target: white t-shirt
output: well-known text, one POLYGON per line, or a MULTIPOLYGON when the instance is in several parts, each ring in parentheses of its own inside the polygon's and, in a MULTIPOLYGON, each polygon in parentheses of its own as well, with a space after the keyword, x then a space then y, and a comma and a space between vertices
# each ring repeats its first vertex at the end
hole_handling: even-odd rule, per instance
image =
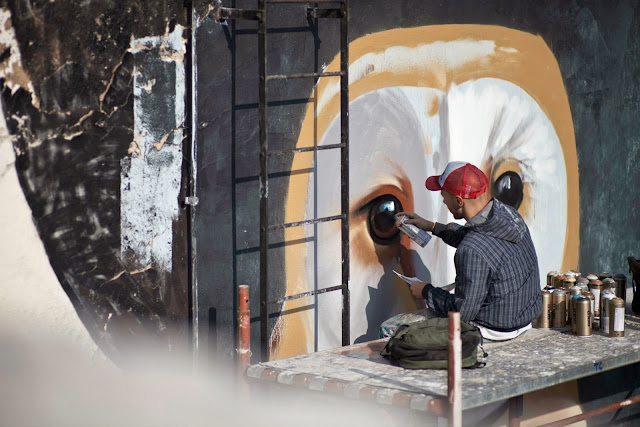
POLYGON ((484 339, 492 341, 504 341, 512 339, 517 337, 533 327, 531 323, 519 329, 512 331, 507 332, 497 331, 493 330, 477 324, 472 321, 468 323, 470 323, 479 328, 480 331, 483 338, 484 339))

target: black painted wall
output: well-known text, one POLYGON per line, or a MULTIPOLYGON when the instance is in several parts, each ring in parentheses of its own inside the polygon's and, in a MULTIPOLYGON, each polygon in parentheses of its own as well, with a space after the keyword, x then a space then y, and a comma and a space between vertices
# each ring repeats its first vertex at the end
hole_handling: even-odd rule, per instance
MULTIPOLYGON (((126 156, 133 137, 133 54, 127 51, 132 38, 164 34, 170 27, 187 22, 185 5, 181 2, 151 0, 122 2, 106 0, 101 2, 16 0, 2 3, 10 10, 23 67, 29 78, 39 105, 32 104, 32 94, 23 88, 14 93, 3 83, 2 104, 10 133, 15 136, 16 164, 20 181, 33 214, 33 218, 55 273, 93 339, 112 360, 125 366, 129 346, 144 347, 153 346, 163 350, 185 346, 188 340, 188 309, 185 214, 181 214, 174 227, 174 266, 172 274, 159 273, 153 268, 138 274, 129 274, 135 269, 120 257, 120 160, 126 156)), ((4 52, 3 60, 8 60, 11 52, 4 52)))

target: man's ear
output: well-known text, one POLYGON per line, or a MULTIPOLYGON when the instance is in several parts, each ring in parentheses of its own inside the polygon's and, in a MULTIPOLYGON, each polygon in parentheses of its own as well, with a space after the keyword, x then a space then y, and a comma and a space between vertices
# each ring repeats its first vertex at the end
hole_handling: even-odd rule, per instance
POLYGON ((455 196, 456 200, 458 206, 461 207, 463 206, 464 202, 463 198, 459 196, 455 196))

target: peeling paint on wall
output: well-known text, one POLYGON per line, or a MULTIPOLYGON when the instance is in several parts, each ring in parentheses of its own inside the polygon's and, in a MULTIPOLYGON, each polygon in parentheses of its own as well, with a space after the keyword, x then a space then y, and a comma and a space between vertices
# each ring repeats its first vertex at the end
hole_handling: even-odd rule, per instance
POLYGON ((3 60, 0 63, 0 79, 4 79, 4 85, 9 88, 12 94, 21 88, 26 90, 32 94, 32 103, 37 109, 39 105, 37 98, 33 95, 35 91, 29 78, 22 66, 19 48, 16 38, 11 19, 11 13, 8 9, 0 8, 0 58, 3 60))
POLYGON ((151 264, 158 270, 168 272, 172 271, 172 223, 177 218, 179 210, 178 198, 181 180, 183 125, 185 117, 184 103, 185 83, 185 72, 184 65, 185 43, 182 37, 183 28, 178 25, 173 31, 161 36, 148 37, 132 40, 129 51, 134 55, 134 138, 127 157, 121 160, 121 255, 132 267, 141 268, 151 264))

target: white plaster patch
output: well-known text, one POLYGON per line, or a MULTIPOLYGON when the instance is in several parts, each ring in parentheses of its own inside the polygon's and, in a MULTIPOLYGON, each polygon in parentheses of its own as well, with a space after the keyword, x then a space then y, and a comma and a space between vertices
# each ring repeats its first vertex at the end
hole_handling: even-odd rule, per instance
POLYGON ((183 28, 178 25, 172 33, 132 40, 129 51, 137 56, 134 67, 134 138, 138 150, 130 150, 130 156, 125 157, 121 163, 121 253, 124 259, 133 259, 136 266, 141 267, 151 264, 159 271, 171 272, 172 268, 172 224, 179 214, 178 198, 181 183, 183 124, 185 117, 185 73, 183 60, 185 49, 185 43, 182 37, 183 28), (176 67, 174 73, 151 76, 145 75, 144 61, 150 55, 176 67), (169 123, 163 123, 159 129, 156 105, 160 103, 167 104, 167 109, 174 112, 169 123), (160 91, 167 86, 161 79, 175 78, 171 83, 175 89, 174 97, 160 91), (156 144, 162 141, 159 149, 156 144))

